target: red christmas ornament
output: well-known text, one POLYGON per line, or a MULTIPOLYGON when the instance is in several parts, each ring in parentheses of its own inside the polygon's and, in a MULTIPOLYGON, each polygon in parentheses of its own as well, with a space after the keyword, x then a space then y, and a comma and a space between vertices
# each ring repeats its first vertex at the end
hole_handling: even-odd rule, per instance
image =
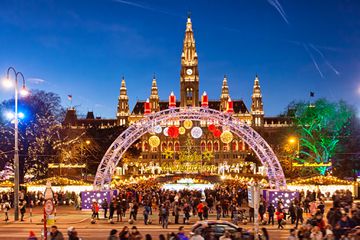
POLYGON ((208 127, 208 129, 210 132, 214 132, 216 130, 216 126, 214 124, 210 124, 208 127))
POLYGON ((178 127, 174 126, 170 126, 168 129, 168 135, 173 138, 177 138, 179 135, 179 131, 178 127))
POLYGON ((219 129, 215 129, 213 132, 214 137, 216 137, 217 138, 221 136, 221 131, 219 129))

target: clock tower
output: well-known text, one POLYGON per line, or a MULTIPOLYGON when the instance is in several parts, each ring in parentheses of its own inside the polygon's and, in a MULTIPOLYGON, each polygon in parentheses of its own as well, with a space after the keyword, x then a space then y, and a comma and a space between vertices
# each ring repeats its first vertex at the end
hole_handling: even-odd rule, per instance
POLYGON ((192 24, 190 16, 188 16, 186 27, 185 36, 183 44, 183 50, 181 56, 181 61, 180 84, 180 107, 192 107, 199 106, 199 81, 198 62, 198 58, 196 50, 194 36, 192 28, 192 24))

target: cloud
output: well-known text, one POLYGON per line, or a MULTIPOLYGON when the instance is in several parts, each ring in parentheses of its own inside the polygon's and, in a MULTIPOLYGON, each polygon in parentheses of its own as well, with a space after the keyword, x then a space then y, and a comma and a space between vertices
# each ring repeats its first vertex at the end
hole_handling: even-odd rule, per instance
POLYGON ((27 81, 29 82, 37 85, 42 84, 46 82, 44 79, 38 78, 28 78, 27 81))
POLYGON ((288 26, 289 24, 290 26, 289 20, 288 22, 287 16, 282 6, 278 0, 267 0, 269 4, 273 6, 281 16, 288 26))

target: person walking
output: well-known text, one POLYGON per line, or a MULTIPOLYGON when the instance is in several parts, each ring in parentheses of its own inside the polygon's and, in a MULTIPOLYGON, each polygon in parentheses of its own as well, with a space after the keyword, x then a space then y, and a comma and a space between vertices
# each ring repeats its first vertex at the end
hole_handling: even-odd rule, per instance
POLYGON ((160 216, 161 218, 162 228, 168 228, 168 223, 169 211, 166 205, 164 204, 163 204, 160 209, 160 216))
POLYGON ((104 218, 107 219, 107 213, 109 205, 107 199, 105 198, 102 203, 101 206, 103 208, 104 212, 104 218))
POLYGON ((38 239, 33 231, 30 231, 29 234, 29 238, 28 236, 27 240, 38 240, 38 239))
POLYGON ((268 223, 269 225, 271 221, 272 225, 274 225, 274 220, 275 208, 271 202, 267 209, 268 213, 268 223))
POLYGON ((133 226, 131 230, 130 237, 131 240, 141 240, 143 238, 141 234, 138 230, 136 226, 133 226))
POLYGON ((51 226, 50 236, 50 240, 64 240, 63 234, 58 230, 57 226, 53 225, 54 226, 51 226))
POLYGON ((24 221, 24 216, 26 212, 26 202, 25 200, 21 200, 19 204, 19 206, 21 217, 21 221, 24 221))
POLYGON ((108 238, 106 239, 109 240, 118 240, 118 239, 117 235, 116 237, 117 231, 116 229, 112 229, 110 232, 110 234, 108 238))
POLYGON ((296 208, 296 223, 295 228, 297 229, 299 222, 302 224, 303 222, 303 210, 301 206, 300 205, 299 203, 296 208))
POLYGON ((119 199, 114 203, 116 203, 115 207, 116 205, 117 222, 120 222, 118 221, 122 222, 123 212, 123 208, 121 203, 119 199))
POLYGON ((197 211, 200 221, 204 220, 203 219, 203 211, 204 205, 201 201, 197 206, 196 209, 197 207, 197 211))
POLYGON ((275 214, 276 214, 278 223, 278 229, 284 229, 284 226, 283 226, 282 222, 284 218, 284 214, 281 209, 278 208, 275 214))
POLYGON ((180 226, 179 228, 179 232, 177 233, 176 238, 178 240, 189 240, 189 239, 185 234, 184 226, 180 226))
POLYGON ((7 201, 6 201, 3 206, 5 217, 4 221, 6 221, 6 223, 9 219, 8 213, 9 213, 11 207, 9 202, 7 201))
POLYGON ((119 234, 119 240, 129 240, 130 238, 130 232, 128 227, 126 226, 124 226, 122 230, 119 234))

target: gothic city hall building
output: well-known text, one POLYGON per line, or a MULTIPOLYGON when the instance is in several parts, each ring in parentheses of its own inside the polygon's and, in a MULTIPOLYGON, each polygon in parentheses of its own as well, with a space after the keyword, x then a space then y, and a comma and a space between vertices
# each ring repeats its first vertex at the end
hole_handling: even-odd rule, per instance
MULTIPOLYGON (((178 107, 200 107, 205 100, 208 108, 228 113, 252 127, 263 136, 266 140, 271 139, 272 136, 291 126, 291 119, 287 117, 265 117, 263 98, 260 85, 260 78, 256 75, 253 81, 253 88, 251 98, 251 106, 247 107, 242 99, 236 99, 236 96, 230 96, 227 76, 225 75, 222 80, 219 78, 219 91, 220 95, 219 99, 215 100, 208 99, 206 92, 199 92, 200 77, 198 65, 198 55, 196 47, 192 22, 190 17, 187 18, 185 33, 181 55, 181 64, 179 80, 180 86, 180 93, 171 92, 168 99, 160 100, 158 93, 158 89, 156 76, 153 76, 151 85, 150 94, 146 100, 136 102, 132 110, 130 110, 129 103, 129 98, 130 92, 127 90, 125 77, 122 77, 117 109, 116 118, 112 119, 107 119, 95 118, 93 112, 88 112, 85 118, 78 118, 74 108, 68 109, 66 115, 63 125, 68 128, 77 129, 97 128, 99 129, 110 128, 116 126, 128 126, 133 124, 140 119, 144 118, 146 111, 152 113, 167 109, 169 108, 169 99, 176 99, 174 104, 178 107)), ((175 138, 166 137, 163 133, 159 136, 161 141, 159 147, 151 147, 148 142, 150 134, 143 136, 137 145, 141 150, 140 156, 135 160, 144 164, 163 164, 171 159, 178 159, 181 152, 189 150, 197 152, 199 156, 205 153, 211 153, 211 161, 216 165, 222 162, 233 164, 245 161, 247 156, 251 153, 248 146, 239 138, 235 136, 231 143, 225 144, 209 130, 207 122, 193 122, 203 129, 203 135, 197 139, 191 138, 190 133, 186 132, 175 138)), ((176 124, 180 125, 182 123, 167 123, 170 125, 176 124)))

